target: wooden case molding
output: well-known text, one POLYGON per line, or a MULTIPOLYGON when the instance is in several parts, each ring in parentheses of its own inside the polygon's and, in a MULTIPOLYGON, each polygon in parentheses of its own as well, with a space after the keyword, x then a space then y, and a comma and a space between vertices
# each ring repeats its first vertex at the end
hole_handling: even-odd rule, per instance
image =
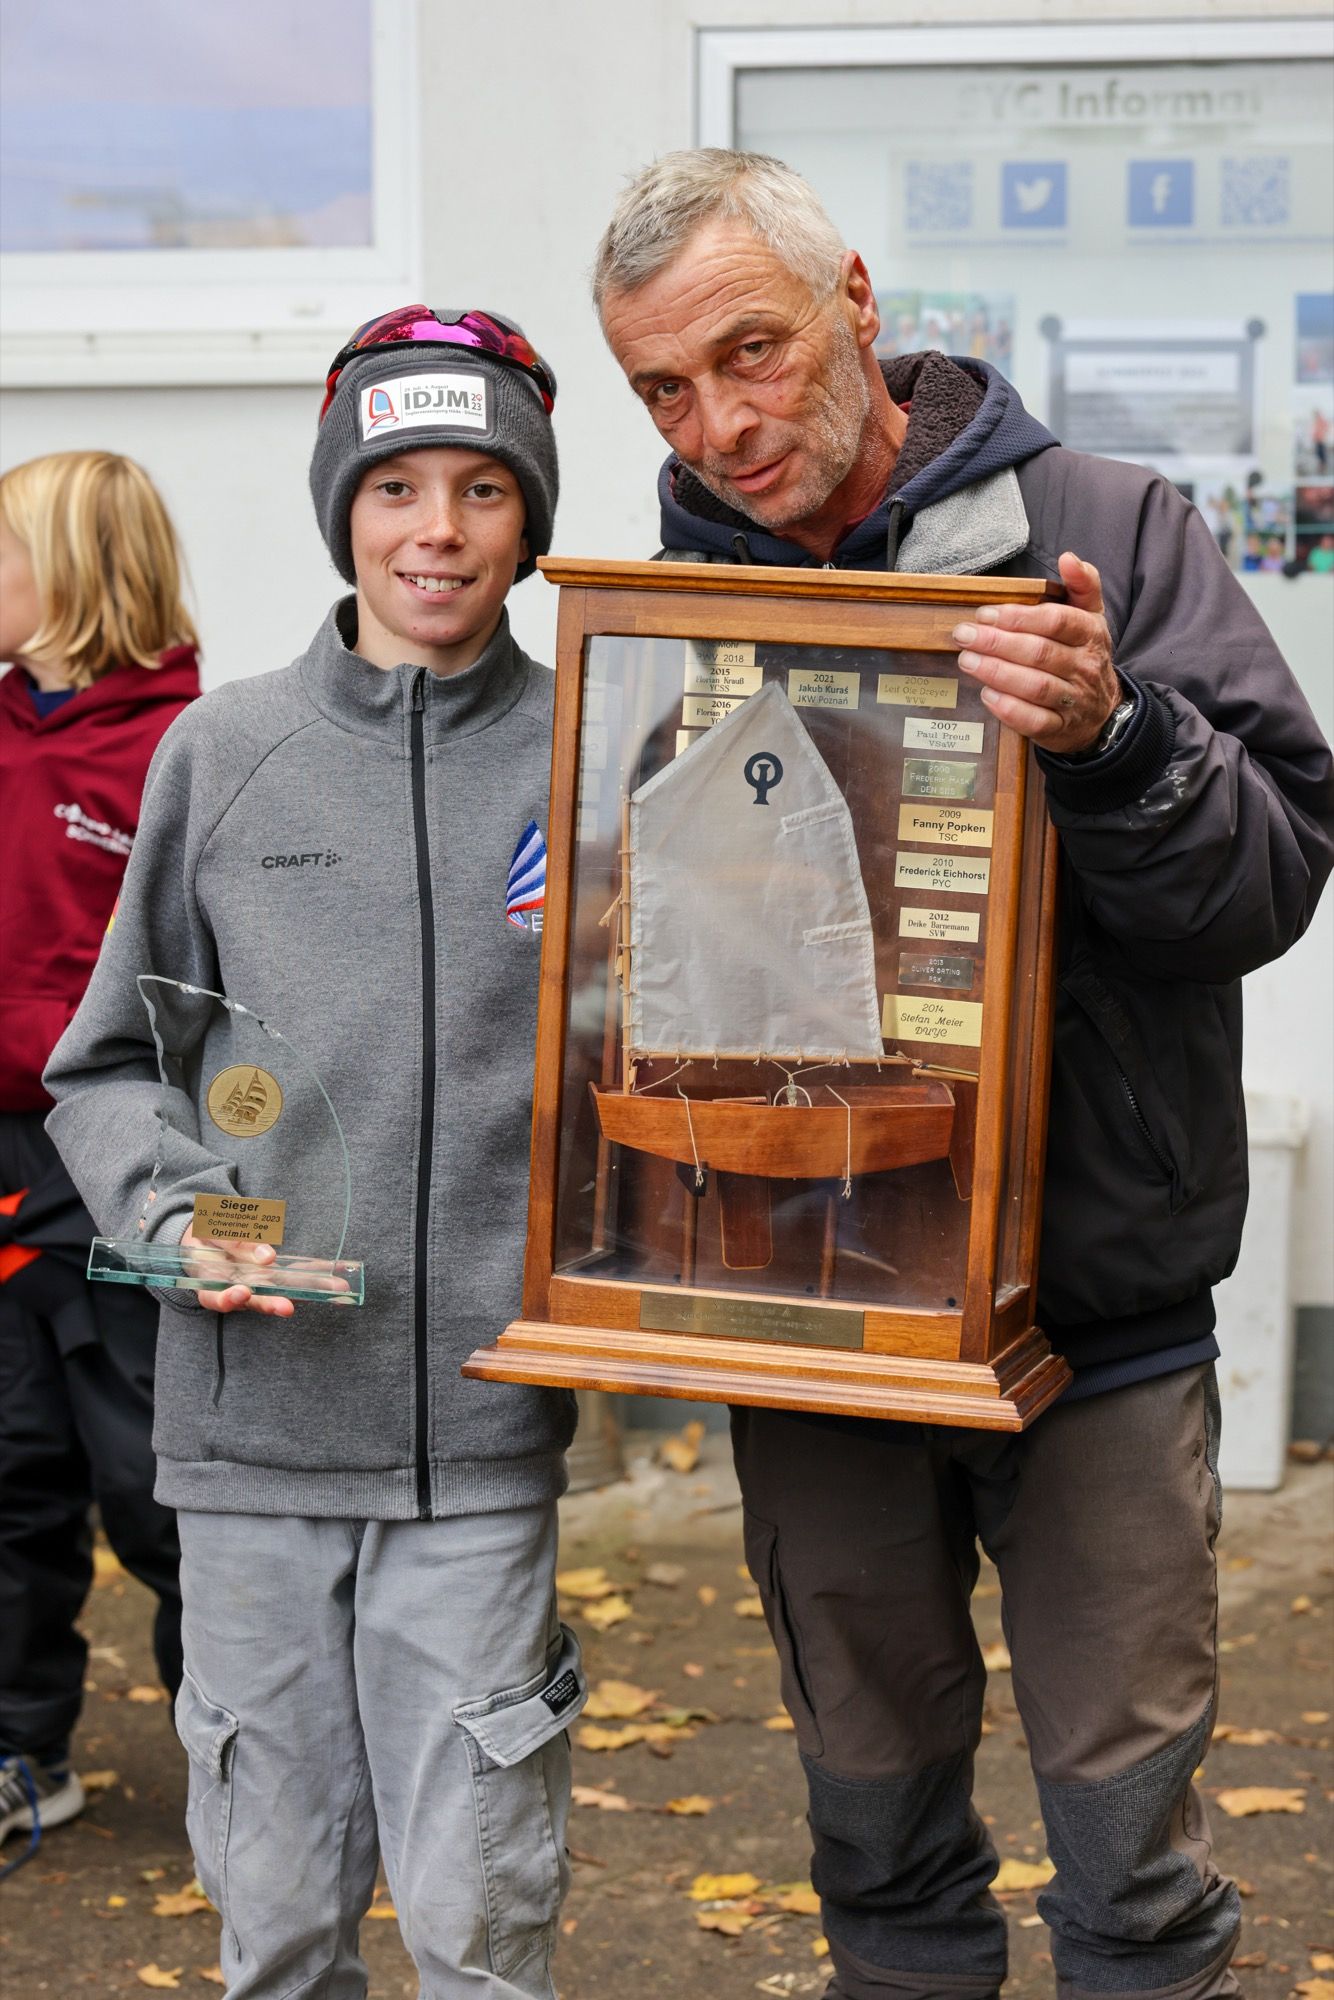
POLYGON ((522 1315, 463 1366, 470 1377, 1019 1431, 1051 1403, 1071 1378, 1035 1323, 1036 1265, 1050 1060, 1056 848, 1031 747, 989 715, 974 683, 958 672, 952 628, 983 604, 1042 601, 1062 593, 1040 580, 544 558, 539 567, 560 588, 551 800, 532 1134, 532 1173, 522 1315), (804 1064, 787 1053, 633 1046, 625 997, 648 938, 635 942, 630 796, 706 739, 710 728, 775 679, 847 806, 872 919, 876 992, 884 1020, 923 1027, 931 1041, 888 1034, 881 1054, 804 1064), (898 855, 929 861, 987 859, 990 881, 977 890, 900 881, 898 855), (951 916, 948 941, 919 932, 937 900, 951 916), (915 833, 914 807, 945 830, 915 833))

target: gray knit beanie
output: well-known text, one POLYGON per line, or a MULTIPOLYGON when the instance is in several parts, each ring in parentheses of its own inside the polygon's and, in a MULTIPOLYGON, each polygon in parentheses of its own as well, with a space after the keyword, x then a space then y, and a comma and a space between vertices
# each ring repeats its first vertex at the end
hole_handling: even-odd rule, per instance
POLYGON ((536 384, 520 369, 474 349, 424 343, 391 349, 370 349, 346 363, 319 431, 310 468, 310 486, 320 529, 338 571, 350 583, 355 582, 350 533, 350 509, 363 475, 368 466, 395 454, 430 447, 456 447, 484 453, 508 465, 519 481, 525 500, 528 555, 515 574, 518 581, 533 572, 537 557, 550 549, 558 490, 557 452, 552 424, 536 384))

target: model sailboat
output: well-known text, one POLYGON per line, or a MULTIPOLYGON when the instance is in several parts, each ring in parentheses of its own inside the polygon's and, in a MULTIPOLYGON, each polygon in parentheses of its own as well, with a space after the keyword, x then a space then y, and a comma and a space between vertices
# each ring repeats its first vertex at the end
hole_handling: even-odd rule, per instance
POLYGON ((622 993, 621 1089, 590 1087, 603 1140, 691 1167, 698 1190, 709 1168, 728 1178, 838 1180, 848 1198, 854 1177, 946 1158, 955 1139, 956 1179, 964 1196, 954 1090, 940 1078, 893 1071, 881 1036, 873 928, 848 804, 780 684, 771 680, 629 797, 624 820, 618 963, 622 993), (719 1085, 738 1080, 737 1063, 753 1064, 754 1086, 720 1096, 719 1085))

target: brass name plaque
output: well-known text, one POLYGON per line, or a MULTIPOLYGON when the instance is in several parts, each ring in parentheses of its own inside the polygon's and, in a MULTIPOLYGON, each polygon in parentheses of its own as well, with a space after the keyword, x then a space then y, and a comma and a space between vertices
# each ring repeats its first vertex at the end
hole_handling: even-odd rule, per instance
POLYGON ((741 704, 743 697, 686 694, 683 699, 682 710, 682 727, 704 729, 723 719, 741 704))
POLYGON ((640 1300, 640 1329, 689 1333, 778 1343, 859 1349, 864 1345, 864 1312, 845 1308, 811 1307, 795 1303, 738 1298, 732 1299, 688 1293, 643 1291, 640 1300))
POLYGON ((905 750, 914 749, 974 753, 981 753, 984 741, 984 724, 937 716, 929 717, 909 717, 904 719, 903 742, 905 750))
POLYGON ((788 675, 788 696, 793 706, 810 706, 849 710, 858 708, 861 677, 859 673, 830 670, 794 669, 788 675))
POLYGON ((899 815, 899 838, 909 842, 936 841, 963 847, 990 847, 992 843, 993 810, 949 804, 901 804, 899 815))
POLYGON ((194 1198, 192 1225, 195 1236, 279 1245, 283 1242, 286 1204, 284 1200, 230 1196, 212 1196, 200 1194, 194 1198))
POLYGON ((968 993, 972 990, 976 960, 970 956, 950 954, 924 954, 901 952, 899 962, 899 979, 902 984, 956 988, 968 993))
POLYGON ((958 696, 958 682, 950 678, 898 673, 881 673, 878 678, 877 698, 880 703, 923 708, 956 708, 958 696))
POLYGON ((971 800, 975 796, 977 765, 972 762, 915 758, 905 758, 903 768, 903 796, 909 798, 959 798, 971 800))

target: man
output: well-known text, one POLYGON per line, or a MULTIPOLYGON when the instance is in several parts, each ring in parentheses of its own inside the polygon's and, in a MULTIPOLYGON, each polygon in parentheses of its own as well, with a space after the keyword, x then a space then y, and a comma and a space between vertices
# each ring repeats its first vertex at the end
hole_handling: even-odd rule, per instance
POLYGON ((551 372, 517 328, 492 315, 408 306, 362 326, 332 362, 309 477, 320 531, 349 586, 297 662, 206 694, 168 732, 153 764, 121 903, 84 1000, 48 1067, 52 1134, 81 1193, 108 1234, 190 1244, 194 1194, 316 1195, 324 1186, 299 1105, 282 1107, 270 1133, 238 1135, 210 1088, 221 1062, 212 1042, 187 1053, 182 1123, 159 1134, 157 1063, 135 976, 148 971, 223 993, 291 1034, 340 1109, 353 1174, 348 1239, 368 1259, 367 1302, 356 1312, 255 1290, 269 1246, 222 1245, 235 1279, 217 1291, 166 1294, 157 1381, 158 1497, 179 1510, 186 1668, 176 1718, 190 1761, 188 1824, 200 1879, 219 1911, 229 2000, 366 1992, 357 1928, 372 1899, 379 1851, 425 2000, 553 2000, 550 1962, 565 1885, 570 1722, 584 1701, 577 1645, 555 1616, 556 1507, 575 1411, 568 1393, 460 1383, 459 1363, 517 1310, 525 1209, 550 737, 552 678, 511 640, 505 600, 549 546, 558 485, 551 372), (273 854, 325 857, 319 868, 270 868, 273 854))
POLYGON ((751 1568, 764 1599, 809 1785, 816 1881, 843 2000, 993 1996, 1006 1975, 1005 1921, 989 1890, 997 1856, 969 1798, 985 1676, 967 1609, 981 1541, 1000 1568, 1016 1698, 1028 1737, 1056 1875, 1042 1899, 1061 1994, 1131 1993, 1203 2000, 1232 1993, 1238 1893, 1213 1864, 1205 1814, 1191 1781, 1214 1725, 1217 1398, 1211 1288, 1234 1264, 1246 1194, 1238 980, 1301 935, 1330 864, 1331 761, 1304 700, 1198 513, 1152 473, 1063 451, 988 364, 927 353, 876 363, 878 316, 870 278, 797 175, 764 157, 709 150, 667 156, 626 189, 599 249, 594 294, 610 347, 673 452, 661 475, 664 558, 1059 578, 1065 603, 988 608, 955 629, 960 665, 996 717, 1035 743, 1063 853, 1061 957, 1041 1266, 1041 1323, 1076 1375, 1064 1399, 1021 1437, 735 1409, 732 1424, 751 1568))

